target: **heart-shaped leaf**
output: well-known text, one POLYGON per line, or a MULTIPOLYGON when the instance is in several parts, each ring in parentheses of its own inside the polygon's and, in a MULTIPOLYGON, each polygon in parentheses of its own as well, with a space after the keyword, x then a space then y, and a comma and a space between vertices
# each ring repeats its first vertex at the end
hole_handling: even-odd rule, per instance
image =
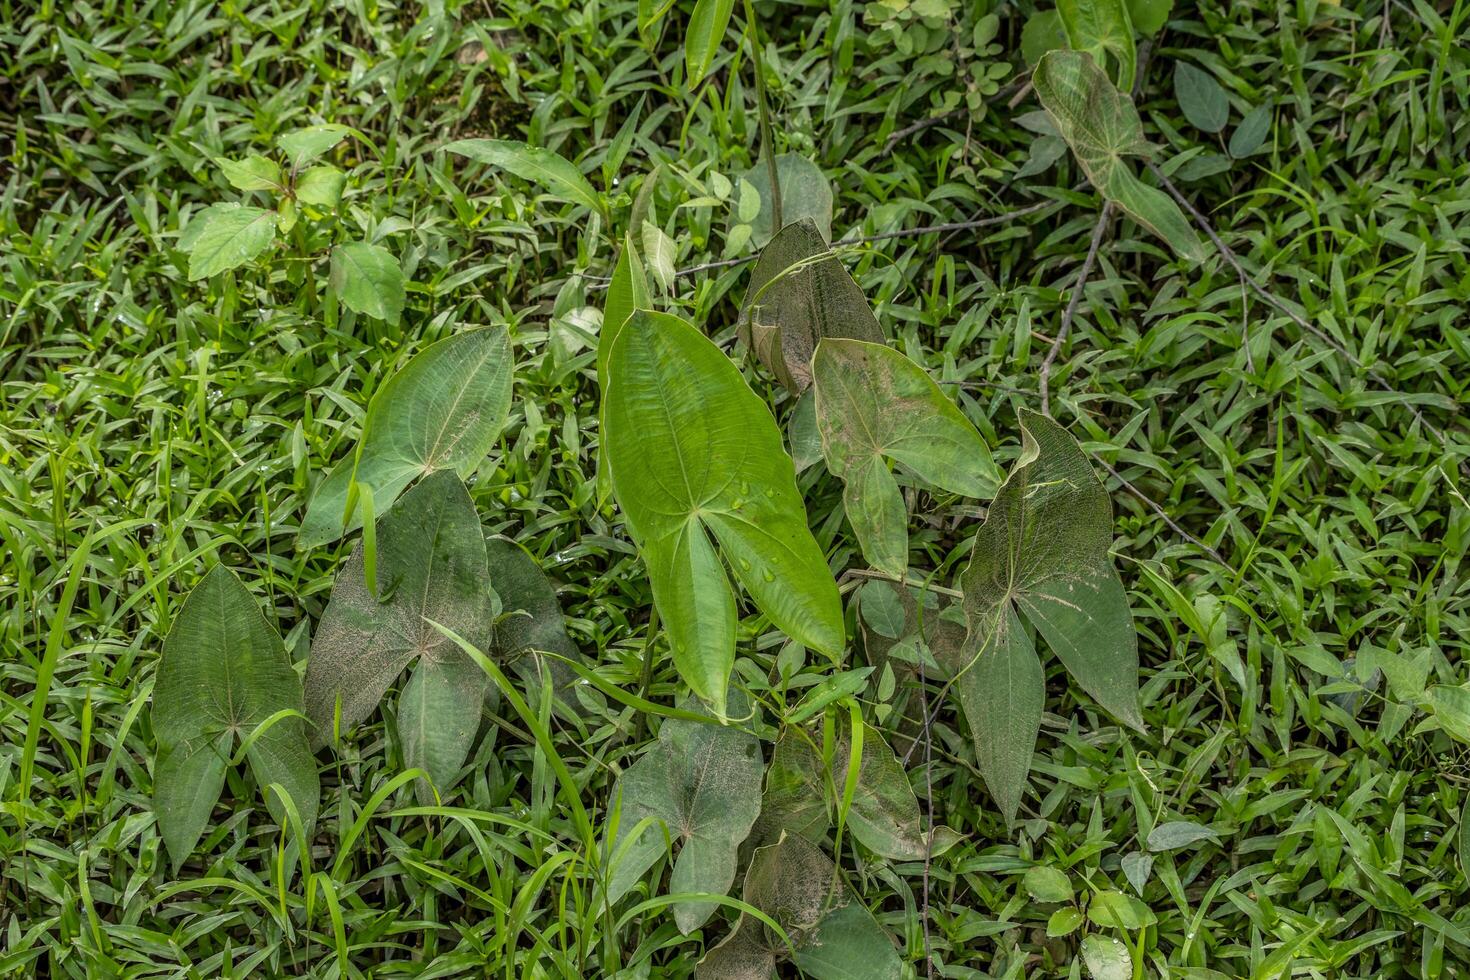
MULTIPOLYGON (((436 622, 481 648, 489 645, 492 623, 484 589, 489 577, 485 543, 478 515, 462 482, 446 469, 424 478, 376 521, 376 597, 367 587, 363 543, 357 546, 339 574, 312 645, 305 682, 305 703, 318 746, 331 740, 339 722, 342 733, 367 718, 405 668, 414 664, 414 672, 399 698, 398 733, 407 765, 425 768, 439 793, 448 789, 464 761, 477 730, 487 678, 483 671, 435 626, 436 622)), ((430 787, 420 784, 420 799, 432 800, 430 787)))
POLYGON ((971 558, 960 578, 968 629, 963 670, 957 681, 961 704, 972 732, 983 776, 1007 819, 1012 819, 1023 788, 1040 719, 1043 673, 1021 616, 1041 635, 1085 691, 1126 724, 1142 729, 1138 703, 1138 662, 1136 638, 1126 594, 1109 556, 1112 522, 1110 500, 1075 440, 1046 416, 1024 410, 1020 417, 1023 436, 1022 453, 994 499, 975 538, 971 558))
POLYGON ((545 188, 559 199, 586 206, 597 212, 603 212, 603 201, 576 166, 551 150, 524 143, 491 139, 466 139, 450 143, 444 148, 449 152, 508 171, 516 176, 545 188))
POLYGON ((514 361, 506 331, 500 327, 462 333, 438 342, 421 351, 379 388, 370 402, 357 453, 341 460, 317 487, 298 532, 297 547, 306 548, 328 543, 362 525, 361 509, 347 510, 353 482, 370 487, 376 512, 384 512, 411 481, 427 473, 448 469, 467 477, 493 447, 509 411, 514 361))
POLYGON ((276 211, 233 203, 216 203, 192 220, 179 244, 190 256, 188 276, 191 281, 207 278, 240 266, 254 259, 272 243, 276 234, 278 215, 276 211))
MULTIPOLYGON (((319 778, 304 729, 302 687, 278 634, 265 619, 255 598, 230 570, 217 565, 194 587, 171 626, 157 670, 152 705, 153 727, 160 746, 154 784, 154 805, 161 834, 175 866, 181 865, 201 838, 222 787, 233 747, 248 742, 246 757, 260 789, 279 783, 290 797, 309 835, 319 807, 319 778)), ((283 809, 274 794, 265 794, 272 817, 283 820, 283 809)))
POLYGON ((1071 50, 1053 50, 1042 57, 1033 74, 1033 84, 1042 103, 1095 189, 1169 244, 1179 256, 1196 262, 1205 255, 1196 235, 1174 202, 1161 192, 1140 182, 1124 156, 1149 154, 1140 119, 1130 98, 1118 90, 1088 54, 1071 50))
POLYGON ((343 303, 352 310, 394 324, 398 324, 405 302, 404 276, 398 261, 386 248, 364 242, 354 242, 332 248, 330 266, 330 285, 343 303))
POLYGON ((1132 90, 1136 69, 1136 50, 1128 9, 1123 0, 1057 0, 1056 6, 1071 49, 1089 54, 1098 65, 1104 64, 1106 58, 1111 57, 1118 67, 1115 76, 1118 88, 1126 92, 1132 90))
MULTIPOLYGON (((619 838, 612 850, 622 854, 611 876, 607 899, 614 904, 636 884, 665 850, 665 836, 679 842, 670 882, 670 892, 726 895, 735 878, 737 852, 759 814, 762 761, 759 739, 735 728, 680 719, 666 719, 653 748, 618 778, 613 800, 620 801, 619 838), (639 824, 650 816, 663 824, 639 829, 639 824)), ((686 935, 705 923, 717 906, 711 903, 684 901, 673 904, 676 925, 686 935)), ((749 710, 744 695, 736 691, 728 706, 731 714, 743 715, 749 710)), ((698 710, 697 701, 684 706, 685 710, 698 710)))
MULTIPOLYGON (((808 159, 792 152, 775 156, 777 176, 781 194, 783 226, 798 222, 805 218, 811 218, 824 240, 830 240, 833 205, 831 185, 820 169, 808 159)), ((752 226, 751 241, 756 248, 763 248, 780 229, 773 227, 774 208, 768 162, 763 157, 740 177, 756 189, 760 201, 759 211, 747 222, 752 226)))
POLYGON ((654 598, 670 637, 675 665, 681 676, 705 702, 722 712, 735 651, 736 601, 709 535, 713 535, 736 577, 761 611, 796 641, 839 659, 845 639, 840 600, 824 555, 808 529, 794 470, 770 411, 718 347, 678 317, 639 310, 627 320, 610 351, 604 409, 605 443, 615 495, 636 534, 647 565, 654 598))
POLYGON ((821 342, 812 361, 818 425, 829 471, 844 480, 844 505, 867 560, 874 567, 898 579, 906 573, 908 564, 907 512, 896 480, 889 468, 891 462, 925 483, 969 497, 989 498, 999 483, 999 472, 980 434, 923 369, 899 352, 879 344, 828 338, 821 342))
POLYGON ((810 217, 787 224, 764 248, 752 274, 741 311, 740 338, 785 387, 799 393, 812 383, 812 356, 823 337, 843 337, 883 344, 884 334, 859 287, 833 253, 810 217))

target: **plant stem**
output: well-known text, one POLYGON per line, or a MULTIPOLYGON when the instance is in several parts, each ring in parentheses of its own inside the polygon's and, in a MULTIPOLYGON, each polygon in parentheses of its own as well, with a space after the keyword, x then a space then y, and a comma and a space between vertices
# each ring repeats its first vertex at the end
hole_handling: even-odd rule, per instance
POLYGON ((778 232, 783 226, 781 190, 779 184, 771 125, 768 98, 765 85, 765 75, 760 26, 751 0, 745 0, 744 7, 754 66, 759 117, 759 127, 771 190, 772 218, 771 233, 778 232))

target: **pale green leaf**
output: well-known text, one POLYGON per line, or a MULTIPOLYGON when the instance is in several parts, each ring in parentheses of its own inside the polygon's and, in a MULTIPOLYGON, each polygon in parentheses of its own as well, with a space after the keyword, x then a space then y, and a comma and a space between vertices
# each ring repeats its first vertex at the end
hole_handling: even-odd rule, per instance
POLYGON ((262 190, 280 192, 284 190, 279 166, 273 161, 259 154, 251 154, 241 160, 218 159, 217 164, 228 181, 235 188, 246 191, 262 190))
POLYGON ((1226 93, 1214 76, 1190 63, 1181 60, 1174 63, 1174 84, 1175 96, 1186 119, 1198 129, 1211 134, 1220 132, 1229 120, 1229 105, 1226 93))
MULTIPOLYGON (((784 153, 776 156, 775 161, 781 196, 783 226, 811 218, 824 240, 830 240, 833 203, 831 184, 815 164, 798 154, 784 153)), ((763 248, 780 229, 773 227, 774 207, 770 192, 771 184, 768 165, 763 155, 741 178, 754 186, 759 196, 760 208, 754 218, 741 221, 752 226, 751 242, 758 248, 763 248)))
POLYGON ((654 279, 665 294, 671 292, 675 278, 675 251, 672 239, 660 228, 645 219, 641 229, 641 240, 648 270, 652 273, 654 279))
POLYGON ((1153 912, 1139 900, 1116 890, 1109 890, 1096 893, 1088 903, 1087 916, 1095 924, 1104 928, 1118 928, 1128 930, 1139 930, 1156 923, 1157 919, 1153 912))
MULTIPOLYGON (((612 798, 620 803, 619 838, 612 849, 616 855, 644 818, 655 818, 678 847, 670 882, 671 893, 727 894, 735 878, 738 847, 750 832, 760 809, 762 758, 759 740, 753 735, 731 727, 670 718, 663 723, 655 746, 619 777, 612 798)), ((613 904, 628 892, 665 850, 665 834, 656 827, 646 829, 627 849, 612 873, 607 900, 613 904)), ((683 901, 672 906, 677 926, 685 935, 702 926, 718 906, 711 903, 683 901)), ((728 715, 740 716, 748 713, 748 701, 736 690, 728 704, 728 715)), ((698 710, 697 703, 686 703, 683 709, 698 710)))
POLYGON ((394 255, 383 247, 362 242, 337 245, 331 250, 330 285, 345 305, 356 312, 395 324, 399 321, 405 302, 405 289, 402 268, 394 255))
POLYGON ((1134 975, 1132 962, 1126 946, 1114 937, 1098 934, 1089 934, 1082 939, 1081 952, 1092 980, 1132 980, 1134 975))
POLYGON ((326 210, 335 209, 339 203, 346 180, 345 174, 334 166, 328 165, 320 165, 309 168, 298 179, 295 186, 295 194, 302 203, 326 210))
POLYGON ((769 410, 719 348, 678 317, 639 310, 623 326, 610 352, 604 410, 605 442, 615 495, 639 537, 655 600, 667 628, 679 674, 706 702, 723 708, 727 680, 733 665, 736 615, 734 598, 710 538, 713 534, 736 577, 761 611, 793 639, 838 659, 845 639, 838 592, 823 554, 806 525, 804 504, 795 484, 794 469, 769 410))
POLYGON ((1216 839, 1218 835, 1214 830, 1190 821, 1172 821, 1157 825, 1148 836, 1147 846, 1150 851, 1158 852, 1178 849, 1188 847, 1201 841, 1216 839))
POLYGON ((542 187, 561 200, 583 205, 600 212, 603 208, 602 200, 580 171, 566 159, 547 149, 517 142, 488 139, 467 139, 453 142, 444 147, 447 151, 508 171, 516 176, 542 187))
POLYGON ((829 247, 814 221, 807 217, 791 222, 766 245, 753 271, 742 306, 739 337, 788 390, 803 391, 811 384, 811 362, 818 343, 825 337, 841 337, 882 344, 885 336, 861 290, 829 247))
POLYGON ((1049 866, 1040 865, 1028 869, 1023 878, 1023 886, 1033 900, 1043 903, 1053 903, 1072 902, 1074 895, 1072 884, 1064 872, 1049 866))
POLYGON ((190 258, 188 276, 191 281, 207 278, 249 262, 267 248, 275 238, 278 216, 277 211, 232 203, 216 203, 191 220, 188 242, 190 258), (195 222, 200 223, 198 232, 192 232, 195 222))
POLYGON ((697 87, 707 73, 722 45, 734 9, 734 0, 697 0, 690 19, 685 39, 685 59, 688 78, 687 85, 691 91, 697 87))
POLYGON ((278 147, 287 155, 292 171, 299 171, 303 165, 319 157, 336 146, 355 131, 349 127, 335 124, 326 124, 302 128, 282 135, 277 140, 278 147))
MULTIPOLYGON (((363 544, 357 546, 339 574, 313 640, 305 682, 305 710, 315 726, 314 742, 319 745, 332 740, 339 703, 342 733, 369 717, 405 668, 416 662, 420 670, 405 688, 399 703, 399 734, 407 764, 424 766, 441 795, 452 783, 472 743, 487 678, 460 649, 432 624, 438 623, 481 648, 489 647, 492 626, 483 591, 489 572, 481 523, 464 486, 451 470, 441 470, 422 480, 376 521, 376 597, 367 587, 363 544)), ((420 797, 428 796, 428 787, 419 785, 420 797)))
POLYGON ((453 335, 422 350, 378 389, 369 405, 358 452, 341 460, 315 490, 298 534, 297 547, 306 548, 328 543, 362 525, 359 509, 346 513, 353 481, 371 488, 376 509, 382 513, 416 477, 441 469, 452 469, 464 477, 474 470, 493 446, 509 411, 514 357, 504 328, 490 328, 453 335))
POLYGON ((1127 6, 1123 0, 1057 0, 1056 7, 1070 47, 1074 52, 1085 52, 1100 66, 1110 57, 1117 67, 1113 77, 1119 89, 1126 92, 1131 90, 1136 72, 1136 49, 1127 6))
POLYGON ((1173 7, 1173 0, 1127 0, 1126 5, 1133 30, 1142 37, 1149 38, 1158 33, 1166 24, 1173 7))
POLYGON ((1069 935, 1081 926, 1084 920, 1082 913, 1072 906, 1067 906, 1054 911, 1047 922, 1046 933, 1049 939, 1069 935))
POLYGON ((889 460, 921 482, 962 495, 984 499, 994 494, 1000 474, 982 437, 922 368, 891 347, 861 341, 829 338, 821 342, 812 361, 818 425, 828 470, 845 481, 844 504, 868 563, 896 579, 907 572, 907 515, 898 485, 888 469, 889 460))
MULTIPOLYGON (((222 785, 232 747, 254 737, 245 753, 259 787, 282 783, 307 828, 314 826, 319 804, 318 775, 300 715, 303 709, 302 687, 279 636, 263 616, 255 598, 231 571, 216 565, 191 592, 171 626, 157 670, 153 696, 153 727, 160 747, 155 777, 154 800, 160 831, 176 866, 183 863, 202 835, 222 785)), ((278 799, 267 795, 269 810, 278 820, 282 815, 278 799)))

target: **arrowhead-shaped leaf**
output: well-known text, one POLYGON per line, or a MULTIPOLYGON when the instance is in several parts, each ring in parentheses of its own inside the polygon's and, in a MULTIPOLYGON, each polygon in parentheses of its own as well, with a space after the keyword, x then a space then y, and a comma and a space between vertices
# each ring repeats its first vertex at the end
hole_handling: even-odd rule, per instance
POLYGON ((1136 71, 1136 50, 1128 8, 1123 0, 1057 0, 1056 6, 1071 49, 1089 54, 1098 65, 1102 65, 1109 55, 1117 64, 1116 82, 1120 90, 1131 91, 1136 71))
MULTIPOLYGON (((472 501, 460 480, 451 471, 440 471, 422 480, 376 521, 376 598, 367 588, 362 544, 358 545, 338 576, 313 641, 306 674, 305 701, 316 745, 332 739, 338 702, 343 733, 369 716, 404 669, 414 663, 415 672, 399 699, 398 732, 408 764, 425 768, 441 794, 450 786, 469 749, 479 720, 486 676, 434 623, 441 624, 477 646, 488 647, 492 626, 485 596, 488 568, 483 532, 472 501)), ((429 797, 428 787, 420 786, 421 797, 429 797)))
POLYGON ((384 247, 357 241, 332 248, 330 266, 330 284, 343 303, 352 310, 394 324, 398 323, 405 303, 405 289, 402 269, 396 257, 384 247))
POLYGON ((1039 723, 1042 673, 1019 617, 1023 616, 1054 651, 1081 686, 1106 709, 1131 726, 1143 728, 1138 706, 1138 662, 1136 638, 1125 591, 1111 561, 1112 516, 1110 500, 1076 441, 1046 416, 1022 411, 1023 450, 975 537, 972 555, 960 578, 968 630, 960 693, 988 787, 1009 816, 1013 815, 1039 723))
POLYGON ((357 454, 342 459, 316 488, 298 534, 298 547, 306 548, 328 543, 361 525, 362 517, 358 508, 347 514, 352 482, 371 487, 375 511, 383 513, 410 482, 422 475, 447 468, 467 477, 493 446, 509 411, 514 361, 506 331, 500 327, 462 333, 438 342, 420 352, 379 388, 370 402, 357 454))
MULTIPOLYGON (((318 775, 300 715, 303 710, 302 687, 277 633, 264 618, 254 597, 230 570, 216 565, 190 593, 167 635, 154 686, 152 716, 159 747, 153 799, 160 829, 175 866, 182 864, 203 834, 220 791, 233 747, 250 738, 246 757, 262 791, 273 782, 283 785, 309 833, 320 805, 318 775)), ((266 794, 271 814, 280 821, 283 815, 275 794, 266 794)))
POLYGON ((232 203, 216 203, 194 218, 181 243, 181 248, 187 240, 190 259, 188 276, 190 280, 203 279, 237 267, 252 260, 268 247, 275 238, 278 216, 277 211, 232 203), (193 222, 200 222, 199 231, 194 231, 193 222))
MULTIPOLYGON (((760 743, 754 735, 729 727, 678 719, 665 720, 654 748, 619 777, 613 799, 620 801, 619 840, 614 846, 615 854, 645 818, 656 818, 679 847, 670 881, 671 893, 727 894, 735 878, 737 852, 759 814, 762 761, 760 743)), ((664 851, 665 834, 658 826, 647 827, 629 846, 612 873, 607 899, 613 904, 628 893, 664 851)), ((684 901, 672 906, 680 932, 687 934, 702 925, 717 908, 713 903, 684 901)), ((738 691, 729 706, 733 715, 745 714, 749 707, 738 691)), ((684 708, 699 710, 693 701, 684 708)))
POLYGON ((801 393, 811 384, 813 354, 823 337, 841 337, 883 344, 884 334, 859 287, 832 252, 813 220, 805 218, 786 225, 763 250, 752 275, 741 310, 740 336, 762 364, 787 388, 801 393))
POLYGON ((1130 98, 1116 88, 1088 54, 1070 50, 1055 50, 1043 55, 1032 76, 1039 99, 1096 189, 1105 197, 1164 240, 1183 258, 1199 262, 1205 256, 1201 244, 1176 204, 1161 192, 1141 183, 1123 157, 1148 154, 1149 150, 1138 114, 1130 98))
MULTIPOLYGON (((833 205, 831 186, 824 174, 814 163, 798 154, 784 153, 775 157, 777 176, 781 193, 783 226, 811 218, 824 240, 830 240, 833 205)), ((756 248, 763 248, 780 229, 773 228, 774 205, 770 191, 769 165, 763 157, 740 178, 755 187, 759 196, 760 208, 750 223, 752 227, 751 241, 756 248)))
POLYGON ((596 211, 602 211, 602 203, 597 193, 576 166, 551 150, 524 143, 490 139, 465 139, 448 144, 445 148, 448 152, 497 167, 544 188, 562 200, 587 206, 596 211))
POLYGON ((823 554, 807 527, 803 501, 796 487, 794 469, 770 411, 720 349, 680 318, 639 310, 625 323, 610 352, 604 410, 605 442, 615 494, 637 536, 648 567, 654 598, 669 632, 676 669, 693 690, 709 704, 722 710, 735 653, 736 602, 710 536, 717 540, 735 576, 763 613, 795 640, 838 659, 846 641, 839 596, 823 554))
POLYGON ((924 482, 968 497, 987 498, 994 494, 1000 475, 980 434, 922 368, 897 351, 883 345, 829 338, 820 343, 813 361, 817 418, 828 470, 845 481, 844 500, 847 514, 870 565, 896 578, 902 578, 908 567, 907 512, 897 483, 889 469, 890 460, 924 482))

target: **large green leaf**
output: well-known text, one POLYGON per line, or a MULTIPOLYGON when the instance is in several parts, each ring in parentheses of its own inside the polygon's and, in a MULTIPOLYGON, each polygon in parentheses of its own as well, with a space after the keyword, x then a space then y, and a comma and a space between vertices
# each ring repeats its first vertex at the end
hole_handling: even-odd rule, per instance
MULTIPOLYGON (((254 597, 230 570, 216 565, 190 593, 167 635, 154 686, 152 716, 159 749, 154 786, 154 805, 165 846, 177 867, 190 854, 207 826, 234 747, 250 739, 246 757, 261 790, 274 783, 284 787, 309 833, 317 816, 319 801, 318 773, 304 731, 302 687, 277 633, 264 618, 254 597)), ((274 793, 266 796, 273 818, 283 820, 283 811, 274 793)))
MULTIPOLYGON (((605 411, 608 380, 607 362, 615 339, 635 309, 650 307, 650 296, 644 270, 631 235, 628 235, 611 278, 604 307, 602 324, 599 334, 597 352, 597 379, 603 397, 599 405, 599 433, 605 438, 605 411)), ((601 507, 611 493, 611 478, 608 466, 609 454, 600 448, 597 460, 598 507, 601 507)), ((636 529, 630 525, 629 530, 636 537, 636 529)))
MULTIPOLYGON (((830 240, 833 205, 831 186, 824 174, 814 163, 798 154, 784 153, 775 157, 777 177, 781 195, 783 227, 810 217, 825 240, 830 240)), ((763 248, 780 229, 773 227, 774 211, 768 162, 763 155, 741 178, 756 187, 761 205, 751 224, 752 228, 751 241, 756 248, 763 248)))
POLYGON ((1125 92, 1132 90, 1136 69, 1136 51, 1128 7, 1123 0, 1057 0, 1056 6, 1071 50, 1088 53, 1101 66, 1109 56, 1118 66, 1114 77, 1118 87, 1125 92))
POLYGON ((524 143, 490 139, 466 139, 450 143, 444 148, 449 152, 497 167, 544 188, 560 199, 589 207, 598 213, 604 209, 602 200, 580 171, 569 161, 552 151, 524 143))
POLYGON ((734 659, 736 602, 710 536, 714 535, 735 576, 763 613, 795 640, 837 659, 845 640, 839 595, 822 552, 810 533, 791 462, 770 411, 720 349, 680 318, 639 310, 625 323, 610 352, 605 400, 605 440, 615 495, 639 537, 655 600, 669 634, 676 668, 693 690, 709 704, 722 711, 734 659))
POLYGON ((190 256, 188 275, 190 280, 204 279, 232 269, 251 261, 269 246, 275 238, 278 216, 276 211, 233 203, 216 203, 193 219, 181 243, 190 256), (199 223, 197 231, 193 225, 199 223))
POLYGON ((1199 240, 1174 202, 1158 191, 1141 183, 1124 157, 1149 153, 1140 118, 1130 98, 1115 87, 1089 54, 1070 50, 1053 50, 1041 57, 1032 77, 1040 101, 1098 192, 1166 241, 1179 256, 1197 262, 1205 256, 1199 240))
POLYGON ((724 40, 734 6, 734 0, 697 0, 685 38, 685 51, 688 87, 691 91, 697 87, 707 73, 724 40))
POLYGON ((906 573, 908 564, 907 512, 897 483, 888 467, 892 461, 923 482, 969 497, 988 498, 995 492, 1000 474, 981 435, 922 368, 897 351, 880 344, 829 338, 821 342, 812 361, 817 419, 828 469, 845 482, 844 505, 869 564, 898 579, 906 573))
POLYGON ((811 218, 803 218, 787 225, 765 246, 753 272, 741 309, 740 338, 783 385, 797 393, 811 385, 812 356, 823 337, 842 337, 882 344, 885 336, 861 290, 834 254, 811 218))
MULTIPOLYGON (((624 896, 665 851, 665 837, 679 842, 669 887, 673 894, 701 893, 726 895, 735 878, 737 852, 759 814, 762 765, 760 742, 754 735, 729 727, 678 719, 665 720, 654 747, 618 778, 613 798, 620 805, 619 836, 612 851, 621 855, 611 875, 607 900, 613 904, 624 896), (648 817, 662 824, 638 826, 648 817)), ((675 922, 685 935, 702 925, 717 908, 713 903, 684 901, 673 904, 675 922)), ((736 716, 748 713, 746 697, 736 690, 727 706, 736 716)), ((698 711, 697 702, 691 701, 682 707, 698 711)))
POLYGON ((1136 637, 1125 591, 1109 557, 1112 533, 1111 501, 1075 440, 1046 416, 1023 410, 1020 419, 1024 440, 1021 455, 991 504, 961 578, 968 632, 959 688, 986 782, 1009 819, 1014 813, 1039 724, 1042 674, 1020 616, 1030 623, 1085 690, 1105 708, 1127 724, 1142 729, 1138 703, 1138 661, 1136 637))
POLYGON ((357 453, 342 460, 317 487, 298 533, 297 546, 305 548, 327 543, 362 525, 361 509, 347 510, 353 482, 370 487, 375 511, 384 512, 410 482, 422 475, 447 468, 467 477, 493 446, 509 411, 514 360, 507 333, 502 327, 463 333, 438 342, 421 351, 379 388, 370 402, 357 453))
POLYGON ((785 930, 793 945, 788 948, 770 929, 752 916, 743 915, 729 938, 699 962, 696 980, 751 980, 772 977, 777 962, 790 958, 804 975, 817 980, 899 980, 904 974, 903 964, 887 932, 841 880, 831 859, 816 845, 800 836, 786 836, 777 843, 756 849, 743 886, 743 900, 769 916, 785 930))
POLYGON ((537 654, 552 653, 573 660, 581 660, 580 652, 567 633, 564 614, 554 588, 535 558, 519 545, 503 537, 491 536, 486 539, 487 556, 492 586, 502 602, 502 618, 495 627, 496 654, 530 685, 538 684, 543 670, 558 689, 575 680, 575 674, 562 660, 537 654))
POLYGON ((405 303, 404 275, 397 258, 385 248, 362 241, 335 246, 332 250, 330 264, 330 284, 343 303, 352 310, 394 324, 398 323, 405 303))
MULTIPOLYGON (((441 794, 453 782, 476 734, 487 677, 480 668, 433 625, 438 623, 481 648, 490 646, 492 614, 484 598, 489 566, 479 518, 463 484, 452 471, 440 470, 421 481, 376 521, 376 596, 368 590, 363 544, 359 544, 340 572, 313 641, 305 681, 305 702, 317 745, 331 740, 338 717, 343 733, 369 716, 404 669, 414 664, 414 672, 399 698, 398 733, 407 765, 424 768, 441 794)), ((420 798, 432 797, 428 786, 420 784, 420 798)))

